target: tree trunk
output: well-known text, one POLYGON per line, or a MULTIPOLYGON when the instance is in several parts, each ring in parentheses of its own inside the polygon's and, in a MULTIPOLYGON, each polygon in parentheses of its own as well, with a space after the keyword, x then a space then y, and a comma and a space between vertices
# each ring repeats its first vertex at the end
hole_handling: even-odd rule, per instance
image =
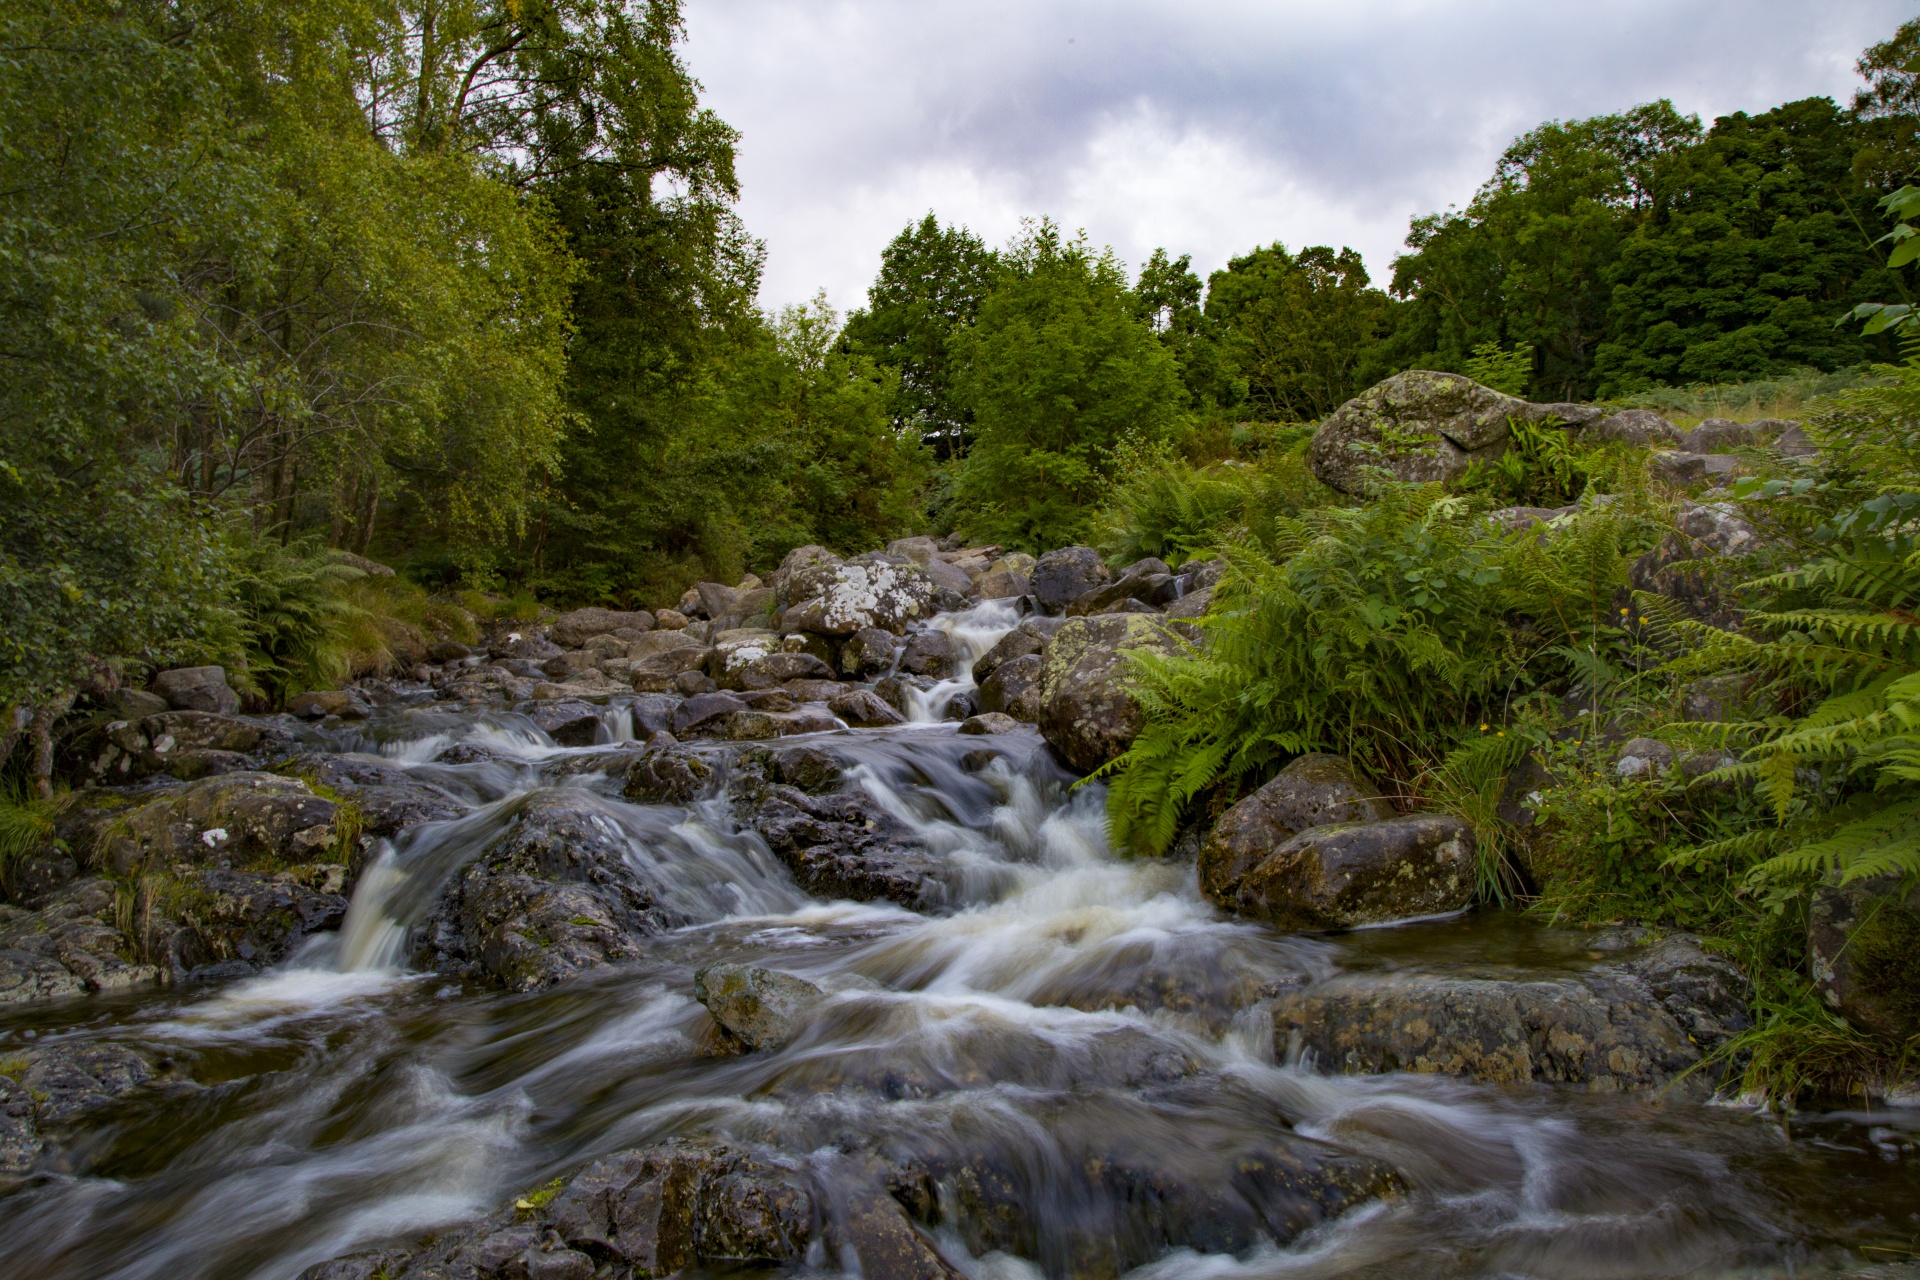
POLYGON ((57 697, 40 704, 35 708, 28 730, 33 750, 30 775, 37 796, 44 801, 52 798, 53 743, 52 731, 59 718, 70 709, 75 697, 75 690, 67 690, 57 697))

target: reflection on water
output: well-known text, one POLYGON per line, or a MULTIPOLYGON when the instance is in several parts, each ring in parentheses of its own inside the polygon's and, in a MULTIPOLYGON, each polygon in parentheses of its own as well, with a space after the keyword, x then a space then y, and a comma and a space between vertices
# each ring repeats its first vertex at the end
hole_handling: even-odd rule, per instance
MULTIPOLYGON (((197 1084, 163 1091, 68 1145, 69 1168, 0 1200, 0 1277, 285 1277, 358 1245, 477 1216, 597 1155, 682 1134, 717 1133, 801 1158, 830 1186, 836 1153, 863 1149, 939 1171, 962 1157, 1014 1187, 1025 1217, 994 1235, 954 1192, 940 1240, 977 1278, 1076 1274, 1091 1239, 1141 1277, 1568 1277, 1833 1274, 1864 1257, 1896 1260, 1920 1238, 1913 1147, 1920 1111, 1799 1117, 1789 1127, 1749 1110, 1403 1076, 1333 1079, 1276 1064, 1258 1002, 1276 989, 1350 968, 1436 963, 1491 974, 1589 963, 1594 940, 1490 915, 1341 937, 1289 937, 1214 914, 1185 865, 1115 859, 1104 842, 1099 788, 1074 789, 1031 734, 969 739, 937 725, 819 736, 850 779, 949 868, 951 912, 810 900, 718 795, 683 806, 631 805, 594 773, 544 782, 536 765, 565 754, 522 718, 415 710, 341 745, 428 775, 471 805, 460 818, 413 827, 369 861, 341 935, 316 941, 281 969, 219 989, 24 1012, 0 1020, 0 1052, 33 1034, 162 1046, 197 1084), (650 940, 641 960, 535 994, 503 994, 408 969, 414 935, 445 883, 526 809, 560 795, 581 803, 634 867, 670 886, 679 928, 650 940), (1142 1231, 1142 1185, 1226 1195, 1234 1160, 1305 1139, 1388 1161, 1410 1190, 1327 1222, 1283 1247, 1222 1229, 1223 1252, 1169 1251, 1142 1231), (786 1048, 729 1059, 700 1056, 708 1016, 691 998, 693 971, 719 960, 764 963, 820 984, 828 1000, 786 1048), (487 753, 464 766, 430 763, 455 742, 487 753)), ((915 719, 933 722, 1014 613, 996 604, 943 620, 964 658, 953 688, 926 694, 915 719)))

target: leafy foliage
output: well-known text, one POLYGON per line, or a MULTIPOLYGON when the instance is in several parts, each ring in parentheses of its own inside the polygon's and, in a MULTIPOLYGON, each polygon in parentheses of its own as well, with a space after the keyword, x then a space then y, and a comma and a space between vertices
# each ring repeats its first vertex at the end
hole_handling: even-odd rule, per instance
POLYGON ((1134 313, 1124 275, 1110 254, 1095 254, 1083 240, 1065 240, 1054 225, 1042 222, 1002 255, 1001 274, 973 326, 955 336, 959 398, 974 416, 974 443, 954 482, 958 523, 970 536, 1036 552, 1080 541, 1111 474, 1116 451, 1125 439, 1148 445, 1172 433, 1184 398, 1174 357, 1134 313))
POLYGON ((1138 698, 1148 722, 1131 749, 1111 766, 1110 816, 1117 841, 1155 852, 1171 843, 1187 804, 1211 786, 1256 777, 1293 755, 1314 750, 1346 755, 1377 777, 1409 779, 1439 760, 1478 724, 1504 725, 1509 704, 1556 675, 1556 653, 1590 649, 1617 636, 1609 605, 1624 575, 1637 517, 1616 506, 1587 512, 1560 537, 1546 540, 1494 531, 1461 500, 1432 487, 1388 486, 1367 507, 1324 507, 1287 522, 1274 560, 1244 548, 1228 549, 1229 574, 1203 627, 1207 643, 1182 657, 1137 656, 1138 698))

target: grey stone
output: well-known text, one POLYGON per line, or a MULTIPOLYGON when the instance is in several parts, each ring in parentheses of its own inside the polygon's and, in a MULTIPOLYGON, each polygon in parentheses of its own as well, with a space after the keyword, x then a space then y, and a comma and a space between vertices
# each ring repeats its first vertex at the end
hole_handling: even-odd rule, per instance
POLYGON ((1112 574, 1098 552, 1091 547, 1074 546, 1049 552, 1038 559, 1030 575, 1033 596, 1048 611, 1058 613, 1087 592, 1112 580, 1112 574))
POLYGON ((909 636, 900 658, 899 669, 907 673, 945 679, 954 673, 957 656, 951 636, 943 631, 929 629, 916 632, 909 636))
POLYGON ((747 704, 731 693, 712 692, 690 696, 674 712, 671 730, 677 738, 685 738, 703 732, 711 732, 729 717, 749 710, 747 704))
POLYGON ((1674 764, 1676 758, 1673 749, 1664 742, 1639 736, 1625 743, 1617 754, 1614 770, 1618 777, 1635 777, 1650 773, 1656 775, 1664 772, 1674 764))
POLYGON ((1769 434, 1752 426, 1728 419, 1715 417, 1704 419, 1684 434, 1680 447, 1688 452, 1696 454, 1721 454, 1732 448, 1759 445, 1767 438, 1769 434))
POLYGON ((794 976, 756 966, 721 963, 695 972, 694 995, 730 1037, 748 1050, 781 1049, 798 1035, 808 1014, 826 999, 826 993, 815 984, 794 976))
POLYGON ((1582 432, 1587 438, 1601 441, 1625 443, 1643 446, 1662 443, 1678 445, 1682 439, 1682 433, 1668 420, 1651 410, 1626 408, 1601 420, 1582 432))
POLYGON ((1041 713, 1041 678, 1045 662, 1039 652, 1027 654, 999 663, 978 689, 977 704, 981 713, 1001 713, 1028 723, 1037 723, 1041 713))
POLYGON ((1450 480, 1464 473, 1473 461, 1499 457, 1510 438, 1509 418, 1538 416, 1535 407, 1456 374, 1414 370, 1392 376, 1343 404, 1318 427, 1309 446, 1308 463, 1319 480, 1344 493, 1359 493, 1366 487, 1369 469, 1384 468, 1400 481, 1423 482, 1450 480))
POLYGON ((1022 727, 1021 722, 1009 715, 996 712, 983 712, 969 717, 960 723, 958 733, 973 735, 994 735, 1018 731, 1022 727))
POLYGON ((162 671, 153 678, 154 691, 166 699, 169 705, 178 710, 197 711, 226 716, 235 714, 240 706, 238 695, 229 687, 224 670, 221 666, 203 666, 162 671))
POLYGON ((832 713, 853 727, 879 727, 904 723, 906 719, 901 712, 873 692, 861 689, 852 689, 829 700, 828 708, 832 713))
POLYGON ((650 632, 654 624, 654 615, 645 611, 622 612, 596 607, 589 607, 562 614, 551 624, 550 634, 555 641, 566 648, 582 648, 591 638, 624 629, 642 633, 650 632))
POLYGON ((1201 890, 1218 902, 1232 902, 1242 879, 1267 859, 1282 843, 1308 828, 1332 824, 1387 821, 1395 816, 1393 808, 1375 787, 1364 782, 1343 757, 1312 752, 1294 759, 1274 778, 1224 812, 1206 838, 1197 864, 1201 890))
POLYGON ((1267 857, 1240 877, 1222 904, 1242 915, 1266 920, 1283 929, 1308 930, 1341 929, 1460 910, 1471 904, 1476 888, 1475 838, 1471 829, 1455 817, 1425 814, 1386 820, 1311 827, 1279 844, 1267 857))
MULTIPOLYGON (((1117 757, 1128 747, 1144 725, 1144 715, 1131 695, 1131 669, 1126 654, 1138 652, 1178 653, 1180 640, 1155 618, 1110 614, 1069 620, 1052 638, 1041 661, 1039 681, 1039 727, 1051 746, 1074 768, 1089 772, 1117 757)), ((1010 710, 983 702, 982 710, 1010 710)))
POLYGON ((1898 876, 1886 875, 1840 884, 1831 880, 1815 890, 1809 916, 1808 953, 1814 985, 1824 1001, 1856 1027, 1898 1044, 1920 1033, 1920 887, 1903 887, 1898 876))

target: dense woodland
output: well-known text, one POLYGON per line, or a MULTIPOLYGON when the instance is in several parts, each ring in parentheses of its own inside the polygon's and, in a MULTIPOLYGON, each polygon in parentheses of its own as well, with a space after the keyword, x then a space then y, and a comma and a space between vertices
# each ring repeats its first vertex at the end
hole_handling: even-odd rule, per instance
POLYGON ((1569 920, 1660 920, 1731 939, 1760 974, 1781 1040, 1745 1046, 1763 1085, 1890 1071, 1905 1049, 1855 1035, 1808 998, 1798 937, 1814 880, 1920 868, 1909 695, 1920 595, 1906 515, 1920 490, 1915 364, 1901 364, 1899 314, 1838 324, 1862 305, 1910 301, 1898 192, 1920 171, 1920 21, 1863 53, 1855 100, 1810 99, 1702 123, 1662 101, 1529 131, 1462 207, 1415 218, 1390 280, 1374 282, 1351 248, 1254 246, 1203 281, 1173 246, 1138 267, 1041 217, 1000 247, 928 213, 886 246, 864 309, 758 308, 762 247, 736 215, 735 132, 704 108, 682 57, 678 0, 465 0, 450 5, 47 1, 0 17, 0 617, 1 761, 93 692, 161 665, 217 660, 259 705, 337 681, 382 645, 382 619, 459 628, 548 606, 668 604, 696 580, 734 581, 809 542, 851 553, 929 529, 1028 552, 1091 542, 1113 561, 1223 556, 1231 566, 1209 656, 1142 666, 1150 729, 1113 769, 1115 836, 1149 853, 1304 750, 1339 750, 1398 787, 1400 801, 1469 813, 1483 828, 1488 896, 1528 895, 1569 920), (1760 462, 1741 496, 1780 549, 1746 590, 1753 626, 1711 635, 1616 602, 1671 517, 1640 450, 1538 448, 1454 488, 1386 485, 1363 501, 1330 492, 1301 461, 1310 426, 1383 377, 1409 368, 1454 371, 1531 400, 1647 403, 1704 416, 1729 385, 1799 388, 1826 410, 1819 461, 1760 462), (1669 720, 1676 681, 1734 669, 1753 675, 1751 707, 1712 730, 1763 787, 1712 795, 1623 780, 1558 735, 1554 709, 1581 698, 1641 730, 1669 720), (1577 778, 1540 825, 1583 841, 1520 852, 1495 814, 1501 782, 1530 749, 1577 778), (1486 531, 1496 505, 1568 505, 1604 492, 1617 501, 1552 548, 1486 531), (356 556, 395 566, 397 579, 361 578, 356 556))

